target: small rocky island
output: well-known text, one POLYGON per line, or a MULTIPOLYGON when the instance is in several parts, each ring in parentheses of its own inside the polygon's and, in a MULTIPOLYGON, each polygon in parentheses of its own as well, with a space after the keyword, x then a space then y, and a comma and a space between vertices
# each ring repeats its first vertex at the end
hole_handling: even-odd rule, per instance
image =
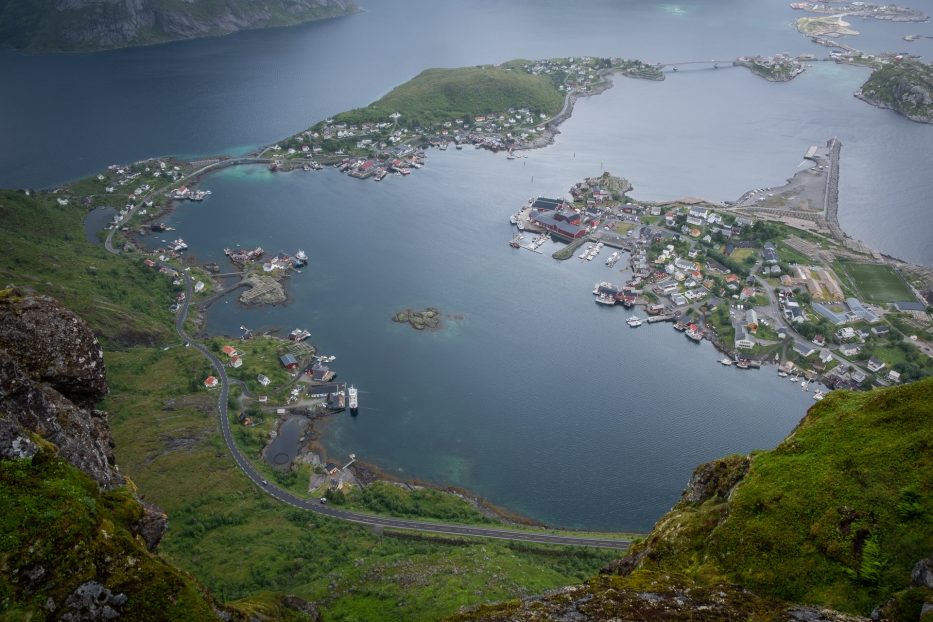
POLYGON ((442 316, 439 310, 433 307, 429 307, 421 311, 416 311, 411 309, 407 309, 397 312, 392 318, 393 322, 410 324, 413 329, 420 330, 428 329, 435 330, 440 328, 442 316))
POLYGON ((933 123, 933 66, 918 59, 904 59, 899 62, 885 64, 875 71, 855 95, 860 99, 878 107, 893 110, 916 122, 933 123))

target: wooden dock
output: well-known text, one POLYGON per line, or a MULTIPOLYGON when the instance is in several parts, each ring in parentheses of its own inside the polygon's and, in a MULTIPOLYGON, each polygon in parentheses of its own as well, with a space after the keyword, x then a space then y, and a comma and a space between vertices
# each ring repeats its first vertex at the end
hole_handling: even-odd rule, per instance
POLYGON ((671 322, 675 321, 675 316, 671 314, 672 315, 663 315, 649 316, 646 321, 650 324, 660 322, 671 322))

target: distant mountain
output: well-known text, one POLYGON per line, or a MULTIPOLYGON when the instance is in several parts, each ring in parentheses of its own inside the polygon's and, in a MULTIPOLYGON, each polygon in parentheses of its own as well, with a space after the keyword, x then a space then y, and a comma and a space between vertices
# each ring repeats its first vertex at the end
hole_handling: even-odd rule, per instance
POLYGON ((0 46, 41 51, 85 51, 143 45, 192 38, 223 35, 241 30, 288 25, 350 14, 359 10, 351 0, 21 0, 0 0, 0 46))

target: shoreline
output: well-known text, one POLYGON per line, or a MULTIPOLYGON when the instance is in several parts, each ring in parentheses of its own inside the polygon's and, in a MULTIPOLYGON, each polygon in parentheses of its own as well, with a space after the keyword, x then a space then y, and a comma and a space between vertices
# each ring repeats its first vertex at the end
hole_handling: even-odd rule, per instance
MULTIPOLYGON (((401 487, 406 490, 428 489, 456 496, 467 502, 486 517, 500 522, 505 525, 545 528, 555 530, 561 529, 494 504, 486 498, 460 486, 438 484, 417 478, 402 477, 389 472, 375 464, 357 458, 349 467, 357 483, 363 488, 375 483, 385 483, 401 487)), ((323 443, 328 427, 336 416, 346 415, 346 411, 307 412, 299 413, 286 408, 286 417, 298 415, 306 418, 304 433, 307 440, 299 447, 297 455, 288 466, 289 470, 296 463, 318 463, 323 464, 337 460, 327 450, 323 443)), ((284 420, 280 414, 277 426, 281 425, 284 420)), ((307 407, 300 407, 295 410, 307 411, 307 407)), ((266 451, 267 445, 261 451, 266 451)))
MULTIPOLYGON (((613 74, 620 73, 627 75, 620 71, 612 71, 603 76, 604 80, 585 93, 574 92, 566 94, 564 108, 547 123, 547 132, 531 143, 515 148, 524 150, 547 147, 555 142, 559 125, 571 117, 574 111, 576 101, 581 97, 587 97, 600 94, 614 86, 613 74)), ((499 508, 478 496, 462 489, 426 484, 415 479, 403 480, 383 471, 374 465, 365 465, 378 481, 387 481, 410 486, 423 486, 457 494, 493 511, 499 517, 516 515, 499 508)), ((209 175, 218 170, 234 166, 244 165, 267 164, 273 161, 267 158, 259 158, 251 154, 247 157, 235 158, 216 158, 197 161, 189 164, 203 163, 207 165, 185 178, 192 185, 200 183, 209 175)), ((209 305, 223 297, 222 295, 210 300, 209 304, 198 303, 194 305, 198 311, 198 336, 205 334, 209 305)), ((146 221, 149 225, 178 208, 177 201, 169 199, 157 213, 148 217, 146 221)), ((716 350, 728 354, 718 341, 709 339, 716 350)), ((322 436, 326 431, 326 423, 321 423, 319 432, 322 436)), ((527 524, 532 521, 518 516, 520 523, 527 524)), ((323 456, 327 455, 321 444, 316 443, 323 456)), ((299 168, 300 164, 293 168, 281 168, 290 171, 299 168)), ((132 232, 128 232, 127 238, 132 238, 132 232)), ((324 421, 331 419, 325 416, 324 421)))

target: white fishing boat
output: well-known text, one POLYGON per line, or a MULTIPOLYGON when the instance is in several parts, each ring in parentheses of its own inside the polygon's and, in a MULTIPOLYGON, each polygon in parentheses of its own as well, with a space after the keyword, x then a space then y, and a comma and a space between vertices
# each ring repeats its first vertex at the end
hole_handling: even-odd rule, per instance
POLYGON ((641 319, 633 315, 626 320, 626 322, 629 326, 633 328, 641 326, 644 323, 641 319))

